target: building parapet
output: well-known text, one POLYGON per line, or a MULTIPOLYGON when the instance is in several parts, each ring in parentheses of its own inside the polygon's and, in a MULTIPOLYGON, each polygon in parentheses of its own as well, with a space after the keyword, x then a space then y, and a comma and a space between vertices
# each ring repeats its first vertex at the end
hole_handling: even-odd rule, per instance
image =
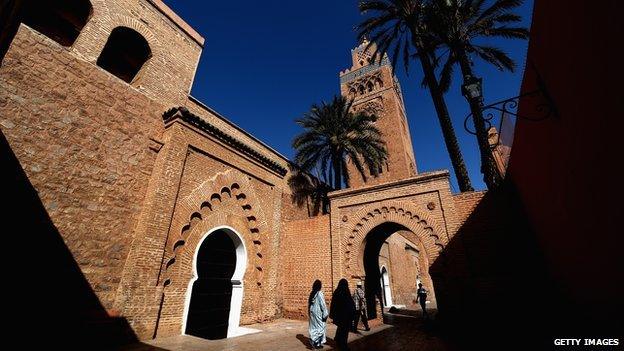
POLYGON ((287 172, 286 168, 262 154, 258 151, 234 137, 218 128, 200 117, 192 113, 186 107, 177 107, 166 111, 163 115, 163 121, 168 124, 178 118, 187 123, 207 133, 211 136, 249 157, 282 176, 285 176, 287 172))
POLYGON ((235 129, 242 134, 247 137, 252 141, 267 149, 267 150, 280 158, 290 164, 291 162, 288 158, 267 144, 233 122, 209 106, 205 104, 198 99, 191 95, 188 95, 188 99, 197 106, 205 110, 222 121, 229 126, 235 129))
POLYGON ((419 174, 416 176, 405 179, 373 185, 365 187, 361 187, 353 189, 349 188, 335 191, 329 193, 328 196, 331 200, 364 193, 381 191, 386 189, 427 182, 438 179, 449 179, 449 170, 441 170, 439 171, 435 171, 419 174))
POLYGON ((170 20, 180 29, 203 48, 204 44, 204 38, 180 17, 169 7, 164 3, 160 0, 149 0, 147 1, 170 20))

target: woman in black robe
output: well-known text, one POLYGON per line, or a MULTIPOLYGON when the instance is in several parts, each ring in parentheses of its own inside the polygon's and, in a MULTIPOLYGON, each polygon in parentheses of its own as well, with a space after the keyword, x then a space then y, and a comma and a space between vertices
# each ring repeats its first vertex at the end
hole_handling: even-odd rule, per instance
POLYGON ((345 351, 349 350, 347 342, 348 338, 348 334, 352 324, 356 309, 349 289, 347 280, 343 278, 339 281, 338 285, 333 294, 330 307, 330 317, 332 321, 337 327, 336 334, 334 339, 339 349, 345 351))

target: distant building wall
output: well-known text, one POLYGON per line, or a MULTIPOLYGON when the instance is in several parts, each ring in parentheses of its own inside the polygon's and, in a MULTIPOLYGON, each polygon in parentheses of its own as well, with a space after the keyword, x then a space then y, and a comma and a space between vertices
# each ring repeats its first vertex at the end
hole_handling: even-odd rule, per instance
MULTIPOLYGON (((385 257, 380 257, 380 266, 385 265, 388 270, 393 305, 401 305, 413 309, 417 307, 416 299, 417 281, 425 279, 426 271, 427 267, 421 263, 423 258, 418 254, 424 254, 418 244, 409 241, 398 232, 387 238, 387 252, 385 257)), ((431 286, 429 280, 423 282, 428 290, 431 286)))

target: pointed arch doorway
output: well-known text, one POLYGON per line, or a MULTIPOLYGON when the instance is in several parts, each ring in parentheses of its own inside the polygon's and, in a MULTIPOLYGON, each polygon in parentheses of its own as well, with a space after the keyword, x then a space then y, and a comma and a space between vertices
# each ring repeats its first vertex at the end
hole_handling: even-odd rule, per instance
POLYGON ((245 245, 240 235, 232 227, 222 226, 208 231, 200 241, 193 260, 194 277, 189 283, 185 305, 184 322, 182 328, 183 333, 208 339, 221 339, 238 334, 243 295, 243 278, 247 264, 247 257, 245 245))

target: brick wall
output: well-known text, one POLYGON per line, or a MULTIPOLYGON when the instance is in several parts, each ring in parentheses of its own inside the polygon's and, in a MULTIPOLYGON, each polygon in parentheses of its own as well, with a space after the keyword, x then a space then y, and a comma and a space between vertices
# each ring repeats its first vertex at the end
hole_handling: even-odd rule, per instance
POLYGON ((39 195, 47 211, 95 292, 105 307, 110 310, 132 237, 134 223, 142 204, 155 156, 150 138, 160 133, 162 124, 160 116, 163 106, 151 100, 131 87, 87 62, 75 58, 68 50, 25 26, 21 26, 0 69, 0 125, 11 147, 39 195))
MULTIPOLYGON (((249 271, 245 278, 245 297, 241 323, 246 324, 274 318, 281 314, 280 230, 283 199, 290 196, 284 177, 188 126, 172 128, 166 136, 161 114, 173 104, 183 104, 189 97, 173 102, 132 84, 125 83, 93 64, 96 57, 89 57, 77 41, 72 48, 66 48, 22 24, 0 68, 0 124, 12 150, 18 158, 83 274, 106 310, 127 319, 139 338, 152 337, 159 320, 159 305, 164 301, 160 335, 179 333, 183 303, 169 303, 178 293, 169 294, 170 298, 162 300, 163 282, 159 263, 171 258, 168 228, 176 206, 176 200, 181 201, 201 187, 207 179, 228 171, 238 172, 239 185, 246 181, 245 194, 256 199, 253 222, 263 227, 259 235, 249 231, 250 217, 242 212, 228 215, 225 209, 211 225, 231 225, 248 237, 249 271), (189 152, 188 163, 184 157, 189 152)), ((261 142, 204 107, 200 115, 282 165, 287 161, 261 142)), ((303 216, 301 211, 288 204, 295 216, 303 216)), ((100 3, 93 6, 96 11, 101 11, 100 3)))
POLYGON ((288 318, 303 319, 307 318, 307 300, 314 281, 319 278, 323 285, 323 289, 328 307, 333 289, 331 279, 331 244, 329 230, 329 215, 300 220, 296 220, 284 223, 282 247, 283 281, 283 315, 288 318))
POLYGON ((378 118, 375 124, 382 134, 388 154, 386 165, 382 166, 383 172, 376 176, 372 176, 366 166, 366 183, 353 164, 348 164, 348 171, 351 175, 351 187, 355 188, 370 185, 405 179, 416 175, 416 164, 400 86, 394 75, 390 64, 384 64, 356 78, 347 76, 357 71, 360 75, 365 70, 373 67, 365 57, 369 57, 375 49, 375 45, 364 52, 367 43, 363 43, 352 51, 353 67, 340 73, 341 81, 341 94, 349 99, 353 99, 353 111, 375 114, 378 118), (364 89, 363 93, 359 91, 362 87, 364 89))
POLYGON ((255 137, 234 124, 207 106, 193 98, 190 96, 184 105, 193 113, 246 144, 250 146, 283 167, 288 168, 288 160, 284 157, 280 155, 273 149, 255 137))
POLYGON ((417 278, 421 273, 417 255, 415 251, 406 250, 406 244, 418 249, 417 244, 413 243, 406 239, 399 233, 395 233, 387 239, 388 245, 388 257, 387 266, 392 294, 393 305, 404 305, 408 308, 414 308, 418 305, 415 303, 417 278))
POLYGON ((456 194, 453 195, 453 199, 457 213, 459 222, 460 225, 464 224, 472 212, 482 199, 486 193, 486 191, 479 191, 477 192, 468 192, 456 194))
POLYGON ((93 13, 77 40, 70 49, 74 53, 82 57, 89 62, 95 64, 112 30, 119 26, 128 27, 140 33, 147 40, 153 55, 145 64, 131 85, 152 98, 160 101, 167 105, 180 105, 185 102, 190 91, 199 57, 202 49, 203 39, 197 35, 190 35, 179 27, 184 26, 184 22, 177 23, 163 14, 156 3, 161 1, 133 0, 92 0, 93 13))

